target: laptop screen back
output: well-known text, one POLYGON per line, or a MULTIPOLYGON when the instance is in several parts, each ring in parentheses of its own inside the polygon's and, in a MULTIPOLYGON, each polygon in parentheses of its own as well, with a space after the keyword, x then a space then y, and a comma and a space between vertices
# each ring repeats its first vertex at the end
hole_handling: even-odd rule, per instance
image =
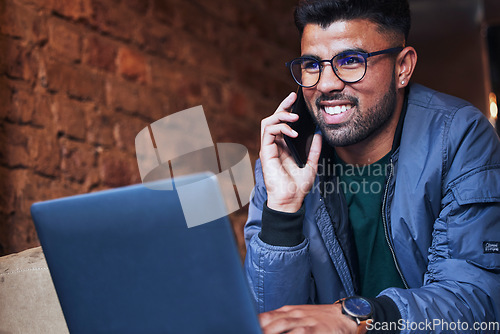
POLYGON ((70 333, 260 333, 255 309, 243 272, 232 229, 226 217, 188 229, 176 191, 153 190, 142 185, 136 185, 117 189, 37 203, 32 206, 32 214, 70 333))

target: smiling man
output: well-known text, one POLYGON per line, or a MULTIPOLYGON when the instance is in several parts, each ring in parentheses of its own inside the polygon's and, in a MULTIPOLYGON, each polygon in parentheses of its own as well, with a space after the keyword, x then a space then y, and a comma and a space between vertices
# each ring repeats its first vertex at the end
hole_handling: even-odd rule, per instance
MULTIPOLYGON (((500 298, 500 142, 494 130, 481 113, 467 102, 410 82, 417 60, 416 50, 406 44, 410 27, 410 14, 407 0, 306 0, 300 2, 295 12, 295 21, 301 35, 301 56, 288 63, 292 76, 302 90, 307 108, 318 126, 305 167, 299 168, 290 154, 283 136, 297 137, 297 133, 289 126, 300 117, 290 112, 297 96, 294 92, 283 101, 274 114, 262 121, 260 161, 256 165, 256 185, 245 230, 247 246, 246 271, 257 303, 264 332, 362 333, 368 330, 383 332, 440 332, 445 331, 476 332, 499 331, 500 298)), ((440 54, 434 61, 447 61, 440 54)))

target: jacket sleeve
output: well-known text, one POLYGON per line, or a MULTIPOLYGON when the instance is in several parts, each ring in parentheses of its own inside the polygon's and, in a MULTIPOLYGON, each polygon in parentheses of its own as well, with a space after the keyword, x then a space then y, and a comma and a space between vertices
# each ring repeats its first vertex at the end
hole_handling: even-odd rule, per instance
POLYGON ((245 270, 259 313, 275 309, 285 305, 302 304, 308 303, 309 299, 311 283, 311 271, 309 259, 309 243, 307 239, 303 240, 300 244, 291 247, 275 246, 263 242, 259 236, 262 224, 262 210, 267 197, 263 179, 260 161, 257 161, 255 172, 256 184, 252 198, 250 202, 248 218, 244 231, 247 250, 245 262, 245 270))
POLYGON ((500 329, 500 148, 498 137, 485 118, 477 112, 471 112, 472 106, 459 111, 451 120, 442 142, 443 152, 443 175, 441 211, 434 223, 432 244, 429 250, 428 265, 423 287, 408 290, 392 288, 385 290, 380 294, 390 297, 398 305, 402 318, 399 328, 402 333, 422 332, 475 333, 498 333, 500 329))

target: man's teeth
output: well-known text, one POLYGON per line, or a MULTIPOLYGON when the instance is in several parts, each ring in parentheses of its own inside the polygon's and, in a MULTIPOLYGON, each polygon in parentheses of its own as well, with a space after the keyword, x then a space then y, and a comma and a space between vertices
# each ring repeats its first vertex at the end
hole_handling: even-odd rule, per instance
POLYGON ((352 105, 338 105, 340 106, 328 107, 330 106, 325 106, 324 109, 325 112, 330 115, 336 115, 344 112, 352 108, 352 105))

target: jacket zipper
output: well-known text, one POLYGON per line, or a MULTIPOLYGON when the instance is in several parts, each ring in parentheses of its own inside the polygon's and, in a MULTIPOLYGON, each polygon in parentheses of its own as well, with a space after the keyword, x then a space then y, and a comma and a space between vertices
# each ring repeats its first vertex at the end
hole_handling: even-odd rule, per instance
POLYGON ((394 249, 391 241, 389 235, 387 222, 386 215, 385 216, 387 202, 388 190, 390 181, 393 176, 393 160, 391 157, 390 162, 390 171, 389 175, 387 179, 383 200, 382 207, 382 217, 384 230, 385 234, 385 238, 391 252, 395 266, 406 289, 410 289, 403 275, 396 257, 394 249))

